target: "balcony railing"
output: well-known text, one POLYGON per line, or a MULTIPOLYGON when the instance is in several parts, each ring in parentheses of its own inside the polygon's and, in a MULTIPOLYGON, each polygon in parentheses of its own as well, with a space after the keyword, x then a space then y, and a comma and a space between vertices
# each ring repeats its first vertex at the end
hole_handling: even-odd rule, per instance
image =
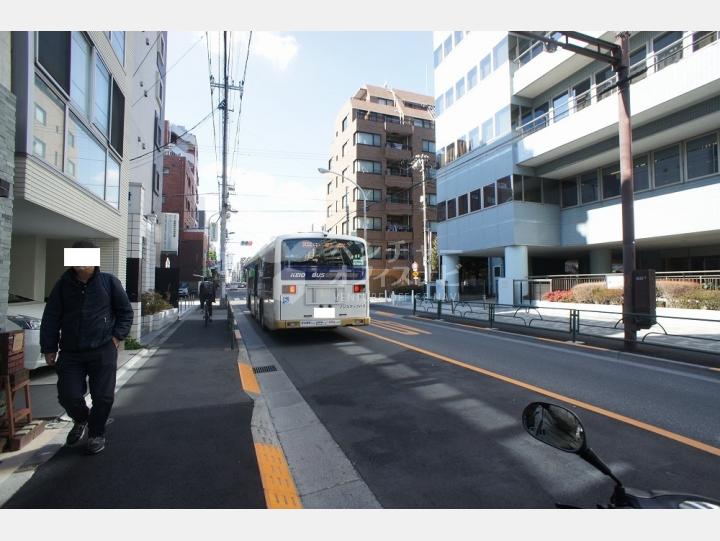
MULTIPOLYGON (((513 128, 515 134, 526 135, 536 132, 616 93, 617 89, 617 74, 613 74, 610 78, 593 85, 586 91, 575 96, 568 96, 568 102, 559 107, 551 107, 547 112, 513 128)), ((632 83, 651 75, 679 61, 684 57, 687 50, 697 45, 693 42, 683 47, 683 41, 695 32, 686 32, 681 38, 660 50, 649 53, 645 58, 630 66, 629 73, 632 83)), ((707 43, 703 48, 716 45, 720 42, 720 32, 715 32, 715 41, 707 43)), ((709 37, 706 36, 698 40, 698 44, 709 37)))
POLYGON ((387 175, 406 177, 411 177, 412 175, 409 170, 398 168, 388 168, 385 172, 386 176, 387 175))

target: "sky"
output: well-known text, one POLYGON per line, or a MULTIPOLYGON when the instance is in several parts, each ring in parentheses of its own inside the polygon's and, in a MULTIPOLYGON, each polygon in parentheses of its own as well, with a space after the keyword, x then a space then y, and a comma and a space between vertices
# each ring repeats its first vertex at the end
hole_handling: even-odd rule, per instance
MULTIPOLYGON (((228 253, 241 257, 251 255, 274 235, 320 229, 325 217, 325 188, 329 179, 317 172, 317 167, 326 167, 335 130, 335 119, 344 103, 364 84, 382 85, 432 95, 432 32, 252 32, 241 111, 238 92, 231 92, 229 135, 229 183, 236 187, 229 204, 239 211, 229 219, 228 231, 234 232, 227 245, 228 253), (240 245, 243 240, 254 241, 251 247, 240 245)), ((166 92, 166 121, 190 128, 208 115, 211 109, 208 58, 216 81, 221 81, 222 33, 216 32, 169 32, 166 92)), ((211 117, 191 132, 198 138, 201 205, 212 214, 218 210, 218 178, 222 170, 220 111, 216 111, 214 123, 211 117)), ((232 66, 231 78, 236 85, 242 80, 250 32, 231 32, 232 66)), ((217 105, 219 88, 211 99, 217 105)))

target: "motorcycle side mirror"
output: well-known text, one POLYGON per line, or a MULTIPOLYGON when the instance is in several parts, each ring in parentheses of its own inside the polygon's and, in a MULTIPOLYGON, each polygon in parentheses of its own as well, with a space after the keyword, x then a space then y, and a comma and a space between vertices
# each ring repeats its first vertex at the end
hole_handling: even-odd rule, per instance
POLYGON ((570 453, 581 454, 587 447, 584 427, 579 419, 572 411, 557 405, 541 402, 533 402, 524 409, 522 416, 523 428, 536 439, 557 449, 570 453))

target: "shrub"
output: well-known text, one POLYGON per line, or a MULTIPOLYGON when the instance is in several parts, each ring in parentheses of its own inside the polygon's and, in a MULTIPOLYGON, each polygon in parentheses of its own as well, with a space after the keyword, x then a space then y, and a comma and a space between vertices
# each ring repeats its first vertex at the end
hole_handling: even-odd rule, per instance
POLYGON ((700 284, 695 282, 687 281, 681 281, 661 280, 656 282, 656 295, 667 300, 669 306, 676 306, 676 300, 683 298, 693 291, 700 289, 700 284))
POLYGON ((543 300, 551 302, 566 302, 568 303, 576 301, 573 295, 573 291, 567 290, 554 290, 556 291, 551 291, 543 295, 543 300))
POLYGON ((616 305, 622 305, 623 301, 623 289, 618 289, 598 288, 593 290, 592 299, 593 304, 616 305))
POLYGON ((124 349, 127 350, 134 350, 141 349, 145 347, 138 341, 132 338, 126 338, 124 342, 124 349))
POLYGON ((172 309, 173 307, 161 294, 154 291, 149 291, 141 294, 141 315, 151 315, 168 309, 172 309))
POLYGON ((673 303, 674 307, 682 308, 695 309, 720 310, 720 291, 716 290, 706 290, 696 286, 681 297, 674 299, 673 303))
POLYGON ((571 289, 576 302, 581 303, 594 303, 593 297, 598 290, 606 289, 602 282, 591 282, 589 283, 582 283, 575 286, 571 289))

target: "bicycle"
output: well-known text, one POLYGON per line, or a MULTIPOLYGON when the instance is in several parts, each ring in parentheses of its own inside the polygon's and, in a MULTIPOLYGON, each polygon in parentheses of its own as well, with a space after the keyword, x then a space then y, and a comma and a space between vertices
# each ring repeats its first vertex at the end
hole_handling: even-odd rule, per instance
POLYGON ((210 310, 209 306, 211 301, 210 299, 206 299, 203 303, 204 316, 204 325, 206 328, 210 319, 210 310))

